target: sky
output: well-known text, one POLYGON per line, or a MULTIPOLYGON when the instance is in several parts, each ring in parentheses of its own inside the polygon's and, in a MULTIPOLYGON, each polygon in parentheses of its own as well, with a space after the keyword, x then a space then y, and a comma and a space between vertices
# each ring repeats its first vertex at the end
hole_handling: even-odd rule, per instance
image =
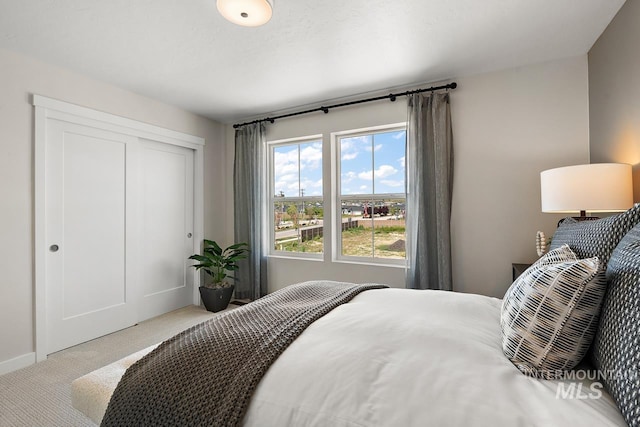
POLYGON ((277 146, 274 149, 274 186, 273 190, 275 195, 279 195, 282 190, 285 197, 315 196, 322 196, 322 187, 323 183, 322 174, 322 142, 319 140, 301 144, 277 146))
MULTIPOLYGON (((405 140, 406 132, 403 130, 352 137, 344 137, 339 140, 341 176, 341 195, 372 194, 375 185, 375 194, 396 193, 404 193, 405 161, 405 140)), ((286 197, 311 196, 322 196, 322 142, 318 140, 299 144, 274 146, 274 194, 279 195, 281 190, 286 197)))
POLYGON ((342 138, 340 143, 341 195, 401 193, 405 193, 405 131, 395 131, 356 137, 342 138))

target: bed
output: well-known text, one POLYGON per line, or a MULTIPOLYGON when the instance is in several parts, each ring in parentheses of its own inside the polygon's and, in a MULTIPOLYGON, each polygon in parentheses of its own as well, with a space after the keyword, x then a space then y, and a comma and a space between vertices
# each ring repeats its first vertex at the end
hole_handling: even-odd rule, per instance
MULTIPOLYGON (((240 424, 247 426, 563 426, 571 425, 612 426, 638 425, 638 390, 632 391, 631 400, 619 391, 620 386, 589 374, 588 366, 579 365, 567 379, 543 379, 525 375, 505 354, 501 324, 502 300, 478 295, 430 290, 384 289, 365 290, 311 323, 273 362, 255 388, 240 424)), ((155 349, 149 348, 78 379, 72 385, 72 404, 99 425, 115 388, 128 367, 155 349)), ((590 225, 568 225, 585 233, 584 226, 596 230, 604 224, 622 234, 602 258, 620 259, 614 249, 632 227, 631 240, 626 242, 627 256, 640 258, 640 210, 636 205, 632 222, 620 231, 619 222, 612 225, 604 221, 590 221, 590 225)), ((625 291, 610 283, 602 310, 621 309, 616 293, 625 291)), ((585 250, 570 231, 557 233, 556 247, 572 241, 577 253, 585 250)), ((604 355, 595 356, 596 363, 605 363, 612 346, 606 343, 604 355)), ((617 316, 603 312, 602 317, 608 329, 617 316)), ((637 333, 633 333, 636 356, 622 362, 637 364, 637 333)), ((607 332, 600 324, 596 339, 606 339, 607 332)), ((628 262, 626 266, 624 283, 629 283, 628 262)), ((590 233, 587 247, 596 239, 590 233)))

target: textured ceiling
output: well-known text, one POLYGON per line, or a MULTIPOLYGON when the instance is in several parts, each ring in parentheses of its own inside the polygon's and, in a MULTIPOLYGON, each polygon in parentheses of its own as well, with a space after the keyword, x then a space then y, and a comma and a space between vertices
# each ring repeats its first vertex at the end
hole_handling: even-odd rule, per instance
POLYGON ((213 0, 0 0, 0 47, 23 53, 223 122, 228 122, 302 105, 383 89, 439 80, 587 53, 625 0, 276 0, 273 19, 265 26, 254 28, 239 27, 224 20, 217 11, 213 0))

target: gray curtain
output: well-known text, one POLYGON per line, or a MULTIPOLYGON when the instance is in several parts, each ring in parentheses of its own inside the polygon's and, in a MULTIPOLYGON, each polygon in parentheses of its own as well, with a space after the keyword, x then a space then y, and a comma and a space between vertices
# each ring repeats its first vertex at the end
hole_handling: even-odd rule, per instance
POLYGON ((453 184, 453 144, 449 97, 449 93, 432 93, 428 95, 415 94, 408 98, 407 158, 407 200, 406 204, 407 264, 406 287, 413 289, 433 289, 452 290, 450 222, 453 184))
POLYGON ((235 273, 236 281, 235 298, 255 300, 267 294, 267 285, 266 252, 263 243, 262 209, 264 205, 263 200, 265 188, 264 181, 264 175, 266 144, 264 124, 259 123, 236 128, 235 139, 234 185, 234 232, 235 242, 248 242, 251 251, 247 259, 238 262, 239 270, 235 273))

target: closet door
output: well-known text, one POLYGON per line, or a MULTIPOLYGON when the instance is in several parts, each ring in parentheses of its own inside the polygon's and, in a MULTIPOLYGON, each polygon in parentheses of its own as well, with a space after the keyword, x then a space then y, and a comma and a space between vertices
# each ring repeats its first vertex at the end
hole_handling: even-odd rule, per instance
POLYGON ((35 242, 35 332, 36 360, 41 361, 50 353, 132 326, 137 322, 196 302, 198 278, 186 259, 198 250, 203 234, 203 161, 204 139, 190 135, 34 94, 35 118, 34 172, 35 242))
POLYGON ((140 273, 142 296, 139 308, 139 320, 144 320, 193 303, 194 270, 187 261, 188 257, 194 253, 194 153, 192 149, 141 139, 140 149, 141 167, 141 239, 139 245, 140 273))
POLYGON ((135 168, 137 138, 92 127, 48 119, 45 161, 46 197, 45 203, 46 253, 46 284, 47 354, 132 325, 136 322, 134 251, 128 250, 133 243, 130 226, 137 219, 134 195, 136 191, 135 168))

